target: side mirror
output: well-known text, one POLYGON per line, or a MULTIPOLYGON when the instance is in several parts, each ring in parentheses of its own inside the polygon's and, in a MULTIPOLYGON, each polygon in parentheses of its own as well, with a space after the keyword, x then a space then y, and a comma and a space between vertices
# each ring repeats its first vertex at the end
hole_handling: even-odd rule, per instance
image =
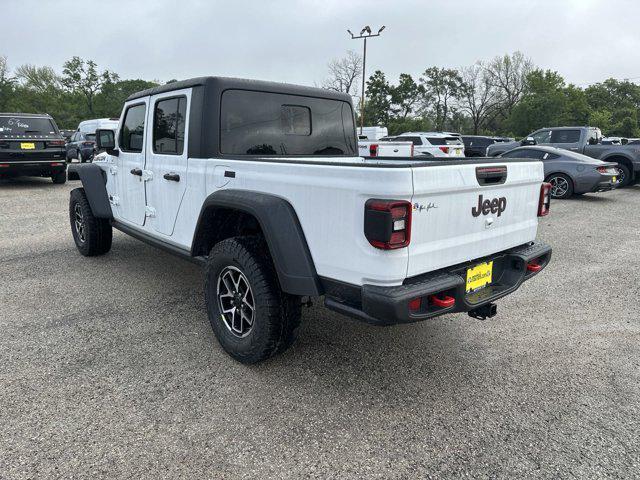
POLYGON ((110 155, 118 156, 118 152, 115 148, 115 131, 108 129, 97 129, 96 132, 96 146, 98 150, 104 150, 110 155))
POLYGON ((588 140, 588 144, 591 145, 597 145, 598 143, 598 139, 594 137, 590 137, 588 140))
POLYGON ((530 146, 537 145, 537 142, 534 137, 527 137, 521 141, 520 144, 522 146, 530 146))

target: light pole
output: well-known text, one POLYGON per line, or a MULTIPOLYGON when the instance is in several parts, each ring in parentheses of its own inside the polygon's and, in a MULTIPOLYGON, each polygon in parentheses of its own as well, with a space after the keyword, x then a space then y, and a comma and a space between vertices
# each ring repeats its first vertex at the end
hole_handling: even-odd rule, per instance
POLYGON ((361 117, 360 136, 363 132, 364 120, 365 94, 365 78, 366 58, 367 38, 372 37, 378 37, 385 28, 384 24, 376 34, 372 34, 372 29, 368 26, 366 26, 361 30, 360 35, 356 36, 349 30, 346 31, 351 35, 351 39, 364 39, 363 54, 362 81, 361 106, 361 117))

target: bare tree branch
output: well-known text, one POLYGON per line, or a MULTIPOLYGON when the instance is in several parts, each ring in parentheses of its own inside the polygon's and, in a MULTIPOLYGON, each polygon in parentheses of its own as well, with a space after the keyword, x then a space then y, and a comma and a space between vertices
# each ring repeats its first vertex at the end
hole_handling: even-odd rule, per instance
POLYGON ((358 81, 361 77, 362 73, 362 57, 358 54, 352 51, 348 51, 345 57, 332 60, 328 65, 329 75, 322 83, 322 88, 333 90, 349 94, 353 96, 358 96, 358 81))

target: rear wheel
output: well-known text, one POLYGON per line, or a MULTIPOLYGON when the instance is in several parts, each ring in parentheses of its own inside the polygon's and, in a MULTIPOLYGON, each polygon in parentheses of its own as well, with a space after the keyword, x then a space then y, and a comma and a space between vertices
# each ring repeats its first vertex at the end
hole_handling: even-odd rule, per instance
POLYGON ((66 171, 64 171, 59 173, 52 175, 52 180, 54 184, 62 184, 66 183, 67 179, 67 175, 66 171))
POLYGON ((105 254, 110 250, 112 242, 112 227, 107 219, 97 218, 94 216, 83 188, 78 188, 71 191, 69 208, 70 224, 75 244, 80 253, 85 256, 95 256, 105 254))
POLYGON ((629 167, 621 163, 617 163, 619 164, 615 167, 618 171, 617 180, 617 184, 618 188, 622 188, 627 186, 631 184, 632 178, 631 172, 629 167))
POLYGON ((565 199, 571 197, 573 194, 573 183, 570 177, 563 174, 552 174, 545 180, 552 185, 551 194, 552 198, 559 199, 565 199))
POLYGON ((299 297, 284 293, 280 288, 276 272, 264 241, 261 237, 237 237, 224 240, 213 247, 208 258, 205 273, 205 296, 209 320, 217 339, 225 351, 236 360, 248 364, 260 362, 279 352, 286 350, 295 340, 301 317, 301 303, 299 297))

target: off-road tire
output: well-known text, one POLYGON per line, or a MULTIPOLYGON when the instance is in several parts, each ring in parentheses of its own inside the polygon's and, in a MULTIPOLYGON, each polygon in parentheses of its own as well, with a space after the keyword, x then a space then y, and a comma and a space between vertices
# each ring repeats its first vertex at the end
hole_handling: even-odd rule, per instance
POLYGON ((77 188, 71 191, 70 196, 69 210, 71 231, 77 248, 80 253, 85 256, 96 256, 105 254, 110 250, 112 243, 112 227, 108 219, 96 218, 93 214, 89 203, 83 188, 77 188), (76 207, 82 215, 83 227, 81 232, 76 224, 77 218, 77 214, 76 207))
POLYGON ((66 169, 65 171, 52 175, 51 177, 54 184, 65 184, 67 180, 67 176, 66 169))
POLYGON ((247 364, 257 363, 289 348, 295 340, 301 318, 301 297, 288 294, 281 290, 273 263, 264 239, 260 236, 247 236, 225 239, 213 247, 207 260, 205 270, 205 298, 209 320, 215 335, 223 349, 232 357, 240 362, 247 364), (245 337, 234 334, 223 319, 218 298, 218 278, 230 266, 240 271, 248 281, 253 297, 255 310, 252 324, 245 337))

